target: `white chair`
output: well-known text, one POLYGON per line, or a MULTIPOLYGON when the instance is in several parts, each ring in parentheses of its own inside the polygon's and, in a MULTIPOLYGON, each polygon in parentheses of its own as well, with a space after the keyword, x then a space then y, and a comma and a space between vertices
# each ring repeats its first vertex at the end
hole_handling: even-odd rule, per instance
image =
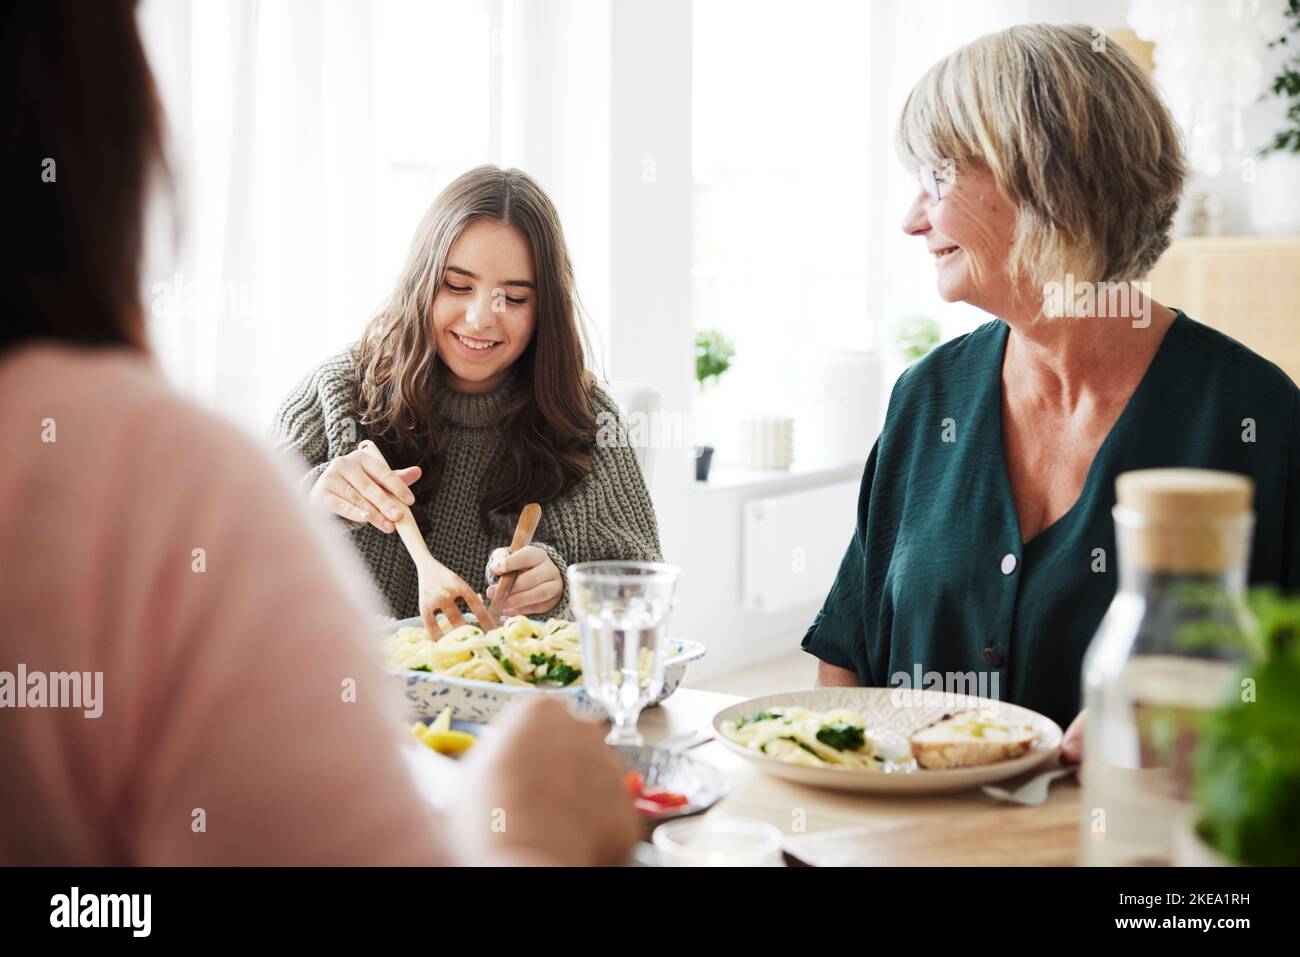
POLYGON ((641 383, 625 381, 611 381, 606 384, 606 389, 619 407, 627 421, 632 436, 643 438, 643 442, 634 445, 634 451, 646 485, 650 486, 652 480, 654 453, 653 445, 655 429, 652 416, 659 411, 661 404, 660 392, 649 386, 641 383), (639 422, 639 426, 633 427, 633 422, 639 422))

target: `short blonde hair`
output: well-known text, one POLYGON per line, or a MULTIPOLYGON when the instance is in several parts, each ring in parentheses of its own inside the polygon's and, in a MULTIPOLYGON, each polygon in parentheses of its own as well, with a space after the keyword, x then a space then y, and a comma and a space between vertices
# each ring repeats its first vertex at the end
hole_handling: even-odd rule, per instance
POLYGON ((1033 24, 1017 26, 979 38, 936 63, 910 92, 897 126, 897 150, 906 166, 959 173, 965 163, 986 165, 1001 191, 1018 209, 1015 237, 1007 263, 1013 284, 1024 274, 1038 287, 1072 273, 1082 281, 1123 282, 1143 278, 1166 248, 1187 172, 1178 129, 1149 77, 1117 43, 1109 42, 1101 32, 1082 25, 1033 24))

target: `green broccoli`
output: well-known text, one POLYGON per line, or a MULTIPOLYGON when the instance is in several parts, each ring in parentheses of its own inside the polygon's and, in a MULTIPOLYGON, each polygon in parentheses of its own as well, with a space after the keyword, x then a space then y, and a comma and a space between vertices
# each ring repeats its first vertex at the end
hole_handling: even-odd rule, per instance
POLYGON ((535 679, 535 684, 546 685, 566 686, 576 681, 582 674, 581 670, 575 669, 563 662, 553 655, 549 656, 539 653, 535 653, 530 656, 530 662, 537 667, 546 667, 546 674, 535 679))
POLYGON ((832 724, 824 725, 819 729, 816 735, 817 740, 838 751, 857 751, 862 749, 865 743, 865 731, 863 727, 842 722, 837 722, 832 724))
POLYGON ((776 711, 764 711, 757 714, 742 719, 738 724, 738 728, 742 728, 750 724, 762 721, 778 719, 782 716, 776 711))
POLYGON ((512 662, 504 656, 502 649, 498 646, 489 646, 488 649, 492 656, 500 662, 503 668, 509 676, 516 676, 516 671, 512 662))

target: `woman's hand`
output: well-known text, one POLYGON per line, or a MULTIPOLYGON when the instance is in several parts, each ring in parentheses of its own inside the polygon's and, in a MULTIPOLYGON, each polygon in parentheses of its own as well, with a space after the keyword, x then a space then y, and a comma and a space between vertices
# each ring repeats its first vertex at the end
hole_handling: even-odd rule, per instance
MULTIPOLYGON (((563 594, 564 586, 563 574, 542 549, 529 545, 512 554, 505 548, 495 549, 491 556, 489 566, 493 575, 498 577, 509 572, 520 572, 501 614, 509 616, 547 613, 557 606, 563 594)), ((489 603, 495 598, 496 592, 501 586, 500 581, 487 589, 489 603)))
POLYGON ((464 625, 465 621, 458 605, 458 600, 464 600, 486 631, 489 614, 481 598, 466 582, 449 569, 436 561, 419 577, 419 612, 425 626, 433 637, 441 634, 443 630, 437 619, 438 612, 444 614, 453 627, 464 625))
POLYGON ((412 505, 416 501, 408 486, 418 480, 421 474, 419 465, 391 471, 377 458, 358 449, 346 455, 334 458, 317 480, 308 496, 309 503, 318 509, 359 522, 368 522, 384 533, 395 531, 395 522, 401 517, 401 504, 412 505))
POLYGON ((1076 764, 1081 762, 1083 757, 1084 737, 1084 728, 1086 717, 1086 709, 1083 709, 1070 724, 1063 737, 1061 748, 1061 761, 1065 764, 1076 764))
POLYGON ((497 732, 470 751, 464 789, 456 801, 447 830, 464 864, 515 863, 557 864, 571 866, 610 865, 624 862, 639 833, 637 818, 623 783, 626 772, 603 742, 603 726, 573 717, 560 699, 541 696, 507 711, 493 724, 497 732))

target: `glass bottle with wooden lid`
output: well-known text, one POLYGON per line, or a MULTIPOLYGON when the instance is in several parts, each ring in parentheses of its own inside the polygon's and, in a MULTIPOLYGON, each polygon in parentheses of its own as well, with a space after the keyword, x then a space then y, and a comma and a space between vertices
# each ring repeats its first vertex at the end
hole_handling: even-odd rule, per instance
POLYGON ((1111 866, 1168 864, 1175 824, 1187 806, 1198 716, 1217 705, 1233 690, 1234 664, 1242 658, 1239 636, 1250 624, 1245 595, 1253 520, 1253 483, 1245 475, 1198 469, 1154 469, 1122 473, 1116 481, 1117 503, 1113 510, 1119 561, 1119 588, 1084 658, 1083 687, 1086 714, 1082 782, 1082 863, 1111 866))

